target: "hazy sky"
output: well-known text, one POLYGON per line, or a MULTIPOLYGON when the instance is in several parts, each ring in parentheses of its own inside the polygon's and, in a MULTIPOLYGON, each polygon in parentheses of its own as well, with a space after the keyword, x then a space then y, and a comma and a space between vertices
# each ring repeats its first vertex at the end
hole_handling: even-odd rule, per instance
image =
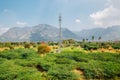
POLYGON ((49 24, 58 27, 58 16, 60 12, 62 15, 62 27, 65 27, 70 29, 71 30, 79 31, 79 30, 91 28, 100 27, 105 27, 113 25, 120 25, 120 0, 0 0, 0 27, 5 28, 19 26, 17 27, 30 26, 41 24, 49 24))

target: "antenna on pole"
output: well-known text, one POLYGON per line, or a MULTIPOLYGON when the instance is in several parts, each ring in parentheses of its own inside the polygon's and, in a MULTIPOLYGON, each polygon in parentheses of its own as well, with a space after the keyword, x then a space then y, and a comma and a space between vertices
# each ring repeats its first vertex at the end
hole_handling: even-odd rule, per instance
POLYGON ((59 49, 58 53, 62 52, 61 51, 62 41, 62 35, 61 24, 62 18, 60 13, 59 15, 59 49))

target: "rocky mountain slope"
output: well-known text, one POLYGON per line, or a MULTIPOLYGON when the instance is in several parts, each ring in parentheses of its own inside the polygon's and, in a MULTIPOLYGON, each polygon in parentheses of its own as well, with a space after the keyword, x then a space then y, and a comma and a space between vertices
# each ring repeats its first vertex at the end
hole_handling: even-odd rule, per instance
POLYGON ((115 40, 120 40, 120 26, 111 26, 113 27, 103 28, 96 28, 92 29, 84 30, 78 32, 74 32, 77 33, 75 34, 85 39, 92 40, 92 36, 94 36, 94 39, 97 40, 98 40, 98 39, 100 36, 102 41, 115 40))
MULTIPOLYGON (((41 24, 31 27, 21 27, 23 28, 19 27, 15 27, 11 28, 6 32, 0 36, 0 41, 14 41, 12 42, 21 41, 58 41, 59 37, 59 29, 53 26, 45 24, 41 24)), ((71 31, 69 29, 63 28, 62 29, 62 38, 65 39, 78 39, 79 37, 71 31)))

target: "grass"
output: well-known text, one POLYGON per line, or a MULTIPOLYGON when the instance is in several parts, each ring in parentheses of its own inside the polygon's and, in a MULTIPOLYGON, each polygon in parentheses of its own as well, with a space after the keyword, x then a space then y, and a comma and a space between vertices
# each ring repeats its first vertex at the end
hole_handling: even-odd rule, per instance
MULTIPOLYGON (((0 52, 0 80, 23 80, 21 79, 26 80, 73 80, 96 79, 110 79, 119 80, 120 78, 120 53, 113 54, 110 52, 96 52, 86 51, 83 49, 79 47, 65 47, 67 48, 63 48, 61 53, 49 53, 46 55, 42 57, 38 54, 36 50, 31 48, 32 49, 25 49, 23 48, 11 50, 7 50, 0 52), (86 53, 88 54, 85 54, 86 53)), ((55 50, 57 49, 52 49, 55 50)))

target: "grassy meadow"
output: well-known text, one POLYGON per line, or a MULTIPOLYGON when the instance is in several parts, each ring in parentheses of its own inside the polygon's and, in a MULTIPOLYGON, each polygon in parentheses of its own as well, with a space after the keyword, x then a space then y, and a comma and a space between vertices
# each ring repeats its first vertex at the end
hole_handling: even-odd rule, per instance
POLYGON ((11 43, 13 42, 0 43, 0 80, 120 80, 120 47, 119 42, 79 42, 71 40, 66 40, 66 41, 62 43, 61 49, 61 53, 57 53, 58 48, 58 43, 51 42, 45 43, 43 42, 39 43, 29 42, 11 43))

